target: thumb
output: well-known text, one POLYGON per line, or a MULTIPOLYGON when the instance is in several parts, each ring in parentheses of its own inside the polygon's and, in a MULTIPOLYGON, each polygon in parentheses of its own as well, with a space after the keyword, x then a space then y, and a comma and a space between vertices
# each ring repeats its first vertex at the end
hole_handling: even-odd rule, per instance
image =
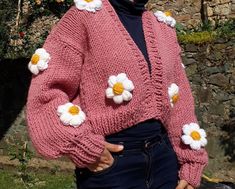
POLYGON ((124 148, 124 146, 122 145, 118 145, 106 142, 105 143, 105 147, 111 152, 119 152, 123 150, 124 148))
POLYGON ((180 180, 180 181, 177 187, 175 188, 178 189, 185 189, 187 187, 188 183, 188 182, 184 180, 180 180))

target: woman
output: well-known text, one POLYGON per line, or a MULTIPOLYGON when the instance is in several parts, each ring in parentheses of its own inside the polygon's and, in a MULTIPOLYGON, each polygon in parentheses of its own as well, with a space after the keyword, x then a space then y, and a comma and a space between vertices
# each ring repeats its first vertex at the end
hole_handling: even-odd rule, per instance
POLYGON ((63 155, 68 156, 76 165, 76 171, 77 184, 80 189, 142 189, 146 188, 155 189, 191 189, 199 186, 203 168, 207 165, 208 157, 204 147, 207 143, 205 131, 199 127, 194 110, 194 101, 180 56, 180 48, 178 44, 174 27, 175 21, 168 12, 152 12, 145 10, 144 6, 148 0, 138 0, 134 1, 124 0, 75 0, 75 4, 63 17, 53 29, 47 38, 44 45, 34 53, 29 64, 29 68, 34 75, 30 87, 27 104, 27 118, 30 137, 37 151, 44 156, 50 158, 57 158, 63 155))

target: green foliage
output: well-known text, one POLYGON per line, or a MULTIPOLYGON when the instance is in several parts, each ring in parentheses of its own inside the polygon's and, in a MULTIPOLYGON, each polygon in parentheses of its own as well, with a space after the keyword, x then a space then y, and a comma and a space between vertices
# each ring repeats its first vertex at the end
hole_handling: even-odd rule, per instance
POLYGON ((223 23, 219 23, 216 27, 216 30, 219 36, 222 37, 230 37, 235 36, 235 19, 231 20, 229 20, 223 23))
POLYGON ((186 44, 191 43, 196 44, 200 44, 213 42, 216 38, 216 34, 213 32, 203 31, 201 32, 195 32, 187 34, 184 34, 178 35, 178 38, 180 42, 186 44))
POLYGON ((46 29, 42 28, 39 32, 40 32, 40 36, 35 37, 35 33, 32 33, 32 27, 35 23, 36 20, 40 20, 43 16, 52 16, 51 18, 55 17, 60 18, 63 16, 66 11, 70 8, 73 3, 73 0, 29 0, 29 3, 30 11, 28 11, 26 15, 21 15, 21 19, 25 21, 24 22, 20 22, 19 29, 11 33, 10 39, 13 40, 11 44, 7 46, 7 51, 4 56, 4 58, 16 59, 18 58, 25 57, 29 58, 33 54, 36 49, 41 47, 49 33, 48 28, 46 29))
MULTIPOLYGON (((13 174, 10 172, 4 172, 0 170, 0 183, 4 183, 4 187, 6 187, 2 189, 14 188, 19 189, 30 189, 28 188, 37 189, 45 189, 43 188, 52 189, 71 189, 75 188, 74 181, 74 175, 72 174, 61 174, 60 168, 59 166, 55 166, 51 168, 49 172, 44 173, 44 174, 40 172, 34 172, 30 171, 29 166, 28 167, 29 162, 33 156, 33 154, 28 147, 28 142, 24 142, 20 141, 22 142, 16 142, 16 144, 9 149, 9 154, 11 158, 10 160, 17 160, 20 164, 18 167, 18 171, 13 174)), ((42 171, 41 169, 38 171, 42 171)))
POLYGON ((27 182, 27 185, 16 175, 14 169, 13 171, 7 170, 0 170, 0 177, 1 189, 74 189, 75 187, 74 178, 73 174, 63 173, 58 173, 54 175, 53 173, 53 175, 49 172, 44 172, 46 173, 40 172, 35 172, 29 171, 28 174, 34 179, 32 180, 27 182))
POLYGON ((229 38, 235 36, 235 20, 228 20, 228 21, 221 23, 223 22, 216 21, 214 26, 209 20, 208 23, 207 23, 202 24, 200 27, 194 28, 189 30, 181 24, 179 23, 176 24, 176 29, 179 41, 184 44, 190 43, 195 44, 199 44, 210 43, 214 41, 219 38, 229 38))
POLYGON ((6 52, 6 48, 9 41, 9 34, 10 28, 7 26, 6 21, 8 21, 13 15, 16 9, 14 5, 15 1, 1 0, 0 3, 0 60, 6 52))
POLYGON ((28 169, 27 171, 29 161, 32 157, 33 153, 29 150, 27 142, 24 142, 24 144, 17 142, 14 146, 14 147, 10 149, 9 154, 11 158, 10 160, 14 160, 16 159, 18 160, 20 164, 18 168, 19 175, 23 182, 27 184, 28 182, 32 180, 32 178, 28 172, 28 169))
POLYGON ((59 17, 62 17, 64 13, 68 10, 73 3, 73 0, 30 0, 31 4, 33 7, 34 12, 33 13, 31 16, 36 17, 44 15, 48 15, 53 14, 59 17))
MULTIPOLYGON (((0 19, 0 53, 0 57, 3 57, 3 56, 6 52, 6 46, 8 42, 8 36, 7 34, 9 29, 4 25, 2 19, 0 19)), ((0 18, 1 18, 1 12, 0 14, 0 18)), ((1 58, 0 59, 1 61, 1 58)))
MULTIPOLYGON (((22 20, 25 16, 27 21, 20 23, 18 30, 11 33, 11 36, 8 36, 9 30, 6 25, 4 21, 8 16, 5 12, 13 12, 15 13, 17 9, 15 5, 17 5, 17 0, 13 0, 14 4, 13 7, 11 1, 4 0, 0 3, 0 7, 6 7, 7 2, 12 8, 10 9, 5 8, 4 13, 0 9, 0 57, 11 58, 17 59, 15 58, 25 57, 29 58, 34 53, 35 49, 40 48, 43 44, 47 36, 50 29, 47 27, 41 27, 40 34, 40 36, 36 36, 31 32, 32 27, 31 26, 38 23, 37 21, 44 16, 53 16, 49 18, 55 18, 53 17, 61 18, 64 14, 71 6, 73 4, 73 0, 30 0, 30 10, 26 15, 21 15, 22 20), (11 40, 11 45, 8 45, 9 40, 11 40), (8 10, 15 9, 12 11, 8 10)), ((229 38, 235 35, 235 20, 229 20, 223 24, 219 19, 213 25, 211 21, 209 21, 189 30, 183 25, 179 23, 176 24, 176 29, 178 37, 180 42, 184 44, 188 43, 199 44, 210 43, 214 41, 219 38, 229 38)), ((48 26, 48 22, 44 25, 48 26)), ((42 23, 38 25, 43 25, 42 23)))

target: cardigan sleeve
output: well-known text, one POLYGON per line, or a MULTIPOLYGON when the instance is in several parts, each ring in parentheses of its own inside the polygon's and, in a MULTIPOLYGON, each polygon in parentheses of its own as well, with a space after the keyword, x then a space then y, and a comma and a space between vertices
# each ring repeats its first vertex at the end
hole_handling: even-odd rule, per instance
POLYGON ((67 156, 79 167, 85 167, 89 164, 95 162, 101 155, 104 149, 104 137, 94 133, 90 129, 88 121, 85 120, 81 125, 77 127, 67 126, 63 125, 57 114, 57 110, 58 106, 70 102, 79 105, 83 109, 80 103, 79 96, 79 85, 80 83, 82 66, 84 55, 76 49, 75 49, 53 34, 50 34, 42 47, 50 54, 50 58, 47 69, 37 75, 32 77, 31 85, 30 85, 26 107, 26 118, 28 127, 29 135, 37 152, 46 158, 57 158, 63 155, 67 156))
POLYGON ((180 166, 179 175, 180 179, 184 179, 193 186, 196 187, 200 185, 201 178, 203 169, 208 163, 208 155, 206 151, 202 146, 199 150, 191 149, 190 145, 184 144, 182 140, 183 130, 183 126, 187 124, 194 123, 199 124, 197 118, 195 114, 195 108, 194 99, 192 93, 191 87, 184 68, 182 64, 181 53, 181 49, 177 40, 176 33, 172 28, 173 33, 175 49, 177 50, 177 56, 175 60, 174 73, 175 83, 179 88, 179 98, 172 108, 170 118, 170 122, 168 131, 170 140, 177 155, 180 166))

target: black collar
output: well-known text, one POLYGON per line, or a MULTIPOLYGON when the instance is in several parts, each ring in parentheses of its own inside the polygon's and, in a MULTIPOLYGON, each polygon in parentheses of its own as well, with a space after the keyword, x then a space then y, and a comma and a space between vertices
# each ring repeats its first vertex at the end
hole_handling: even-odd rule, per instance
POLYGON ((134 2, 133 2, 130 0, 109 0, 109 1, 114 8, 117 13, 122 13, 130 15, 142 15, 142 13, 146 10, 145 8, 145 4, 149 1, 147 0, 134 0, 134 2))

